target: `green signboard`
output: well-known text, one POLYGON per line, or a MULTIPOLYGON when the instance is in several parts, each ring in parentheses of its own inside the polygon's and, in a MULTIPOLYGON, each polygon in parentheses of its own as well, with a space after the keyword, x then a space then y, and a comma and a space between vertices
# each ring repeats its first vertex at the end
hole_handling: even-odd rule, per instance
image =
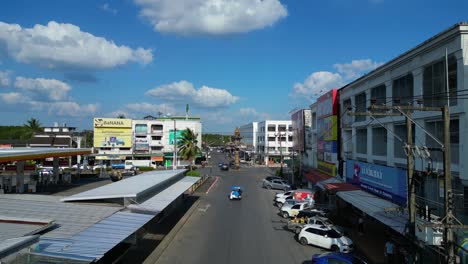
MULTIPOLYGON (((172 129, 169 133, 169 145, 174 145, 174 132, 172 129)), ((181 135, 184 130, 177 130, 176 133, 177 138, 177 142, 180 142, 180 140, 182 137, 181 135)))

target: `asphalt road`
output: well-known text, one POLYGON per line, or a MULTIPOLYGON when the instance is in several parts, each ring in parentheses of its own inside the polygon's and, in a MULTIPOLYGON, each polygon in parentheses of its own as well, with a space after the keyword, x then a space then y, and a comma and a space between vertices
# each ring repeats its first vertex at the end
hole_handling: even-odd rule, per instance
POLYGON ((302 246, 297 242, 293 233, 284 229, 285 220, 278 215, 278 208, 273 205, 273 198, 276 191, 261 188, 261 180, 270 174, 267 168, 242 168, 238 171, 220 171, 217 165, 219 160, 224 161, 225 157, 221 154, 213 153, 212 158, 213 163, 212 174, 218 176, 218 180, 208 194, 202 197, 198 207, 158 260, 157 264, 174 263, 231 263, 235 264, 244 263, 309 263, 312 254, 325 252, 312 246, 302 246), (244 188, 243 199, 239 201, 229 201, 228 196, 231 185, 239 185, 244 188))

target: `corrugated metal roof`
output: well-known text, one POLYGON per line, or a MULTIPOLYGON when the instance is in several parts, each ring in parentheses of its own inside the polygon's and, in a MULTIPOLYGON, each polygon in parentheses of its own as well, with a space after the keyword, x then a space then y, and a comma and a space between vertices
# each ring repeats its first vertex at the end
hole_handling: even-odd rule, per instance
POLYGON ((73 201, 96 200, 102 199, 125 198, 136 198, 140 195, 152 190, 183 173, 186 170, 167 170, 163 171, 154 171, 148 172, 135 176, 94 189, 63 198, 61 201, 73 201))
POLYGON ((132 210, 141 210, 147 212, 157 213, 163 210, 178 197, 199 180, 201 178, 187 176, 185 177, 151 198, 142 203, 137 205, 135 204, 129 205, 128 208, 132 210))
MULTIPOLYGON (((17 199, 11 199, 6 195, 0 195, 0 215, 26 219, 30 218, 35 219, 47 219, 54 220, 58 227, 42 236, 47 237, 55 237, 66 238, 71 237, 82 231, 92 225, 111 215, 123 207, 119 207, 70 204, 51 201, 40 201, 17 199)), ((19 233, 26 233, 31 229, 27 226, 21 225, 16 227, 19 233), (20 231, 23 226, 24 230, 20 231)), ((11 226, 0 222, 0 233, 7 232, 11 226)), ((17 237, 18 235, 13 236, 17 237)))
POLYGON ((44 158, 51 157, 72 156, 90 154, 92 149, 86 148, 42 148, 36 147, 34 148, 18 148, 4 149, 0 149, 0 162, 4 162, 24 160, 31 160, 44 158))
POLYGON ((325 184, 334 183, 339 183, 343 182, 339 180, 335 177, 331 177, 333 178, 325 179, 327 180, 317 182, 316 186, 323 190, 325 190, 324 184, 325 186, 325 184))
POLYGON ((371 216, 400 233, 404 234, 405 225, 408 220, 408 215, 406 212, 400 213, 396 209, 400 208, 400 206, 378 197, 372 194, 359 190, 353 191, 337 192, 337 195, 346 201, 350 203, 366 214, 371 216))
POLYGON ((74 236, 68 239, 40 239, 38 249, 33 253, 40 255, 91 261, 98 260, 114 247, 134 233, 154 217, 151 215, 140 214, 128 212, 118 212, 113 215, 105 219, 74 236))
POLYGON ((25 236, 8 239, 2 240, 4 239, 0 239, 0 257, 4 255, 4 254, 8 254, 7 252, 23 245, 30 242, 34 242, 40 236, 36 235, 32 235, 34 236, 25 236))

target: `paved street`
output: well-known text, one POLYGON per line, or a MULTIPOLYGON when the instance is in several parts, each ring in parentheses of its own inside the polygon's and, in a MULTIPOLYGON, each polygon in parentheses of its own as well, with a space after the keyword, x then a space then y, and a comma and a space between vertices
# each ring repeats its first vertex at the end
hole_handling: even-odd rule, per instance
POLYGON ((162 255, 157 263, 280 263, 308 263, 313 254, 323 252, 323 250, 310 246, 302 246, 296 240, 293 233, 283 229, 284 221, 278 214, 278 208, 273 205, 273 198, 276 191, 272 191, 261 188, 261 180, 268 175, 268 168, 242 168, 238 171, 220 171, 217 166, 218 160, 224 161, 224 157, 219 154, 213 154, 213 175, 219 176, 217 182, 206 196, 203 196, 199 206, 162 255), (230 185, 241 185, 245 190, 243 199, 239 201, 230 201, 228 197, 230 185))

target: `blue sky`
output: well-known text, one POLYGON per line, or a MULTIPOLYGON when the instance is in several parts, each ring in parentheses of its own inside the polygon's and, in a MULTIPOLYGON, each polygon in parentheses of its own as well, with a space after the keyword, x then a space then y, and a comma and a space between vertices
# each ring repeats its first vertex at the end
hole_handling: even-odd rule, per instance
POLYGON ((63 123, 83 129, 91 129, 93 117, 115 117, 120 114, 133 118, 140 118, 149 114, 185 115, 185 104, 190 104, 190 115, 202 117, 204 132, 232 133, 235 127, 253 121, 268 119, 289 119, 289 110, 308 106, 317 96, 331 88, 338 88, 460 21, 467 21, 468 1, 340 0, 317 1, 309 0, 141 0, 101 1, 96 0, 66 1, 16 1, 0 2, 0 125, 21 125, 32 117, 39 119, 43 125, 49 126, 56 122, 63 123))

